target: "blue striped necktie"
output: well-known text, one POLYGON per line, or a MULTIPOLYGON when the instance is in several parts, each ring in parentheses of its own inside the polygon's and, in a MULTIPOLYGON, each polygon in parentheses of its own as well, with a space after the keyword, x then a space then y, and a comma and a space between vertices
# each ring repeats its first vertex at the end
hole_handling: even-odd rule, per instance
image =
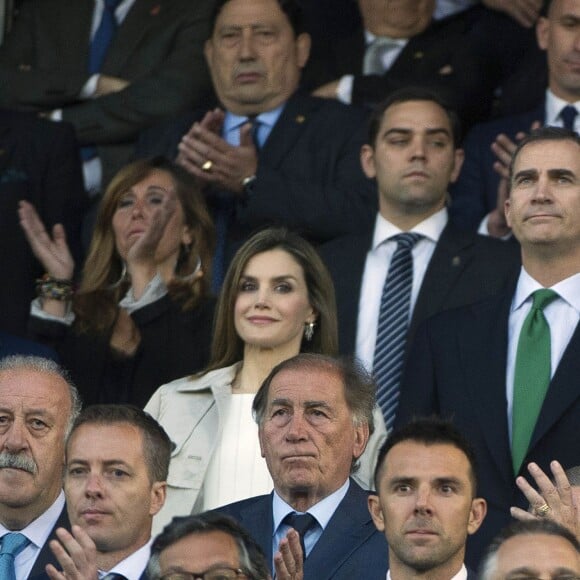
POLYGON ((8 533, 1 538, 0 559, 0 577, 3 580, 15 580, 15 566, 14 562, 15 558, 30 542, 27 537, 20 533, 8 533))
POLYGON ((399 387, 403 366, 407 334, 410 317, 410 308, 413 277, 413 264, 412 249, 423 235, 415 233, 401 233, 389 239, 398 243, 392 258, 382 291, 374 355, 373 372, 377 385, 377 401, 384 417, 387 431, 392 429, 399 398, 399 387))
POLYGON ((562 120, 564 128, 574 132, 574 128, 575 120, 578 114, 578 112, 574 106, 570 105, 565 105, 567 106, 563 107, 560 113, 560 117, 562 120))

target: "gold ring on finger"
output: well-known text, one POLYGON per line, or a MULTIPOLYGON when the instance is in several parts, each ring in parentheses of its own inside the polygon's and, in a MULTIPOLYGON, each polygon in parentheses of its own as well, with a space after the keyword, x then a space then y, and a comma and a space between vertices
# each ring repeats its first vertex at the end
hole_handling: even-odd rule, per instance
POLYGON ((547 515, 551 508, 550 507, 547 503, 545 503, 534 510, 539 517, 544 517, 547 515))
POLYGON ((208 159, 202 164, 201 169, 206 172, 210 172, 213 166, 213 162, 212 161, 208 159))

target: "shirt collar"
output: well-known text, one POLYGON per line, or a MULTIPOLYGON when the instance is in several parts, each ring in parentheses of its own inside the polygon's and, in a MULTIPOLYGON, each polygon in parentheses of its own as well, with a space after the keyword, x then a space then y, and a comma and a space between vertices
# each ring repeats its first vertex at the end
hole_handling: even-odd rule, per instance
MULTIPOLYGON (((467 580, 467 575, 468 577, 466 566, 463 564, 461 568, 458 573, 451 578, 450 580, 467 580)), ((391 574, 389 569, 386 576, 386 580, 392 580, 391 574)))
POLYGON ((106 571, 99 571, 99 578, 109 573, 116 573, 121 574, 129 580, 139 580, 145 569, 150 556, 152 537, 146 544, 131 554, 126 558, 117 564, 110 570, 106 571))
MULTIPOLYGON (((559 294, 559 296, 580 314, 580 272, 559 282, 550 288, 559 294)), ((512 312, 521 308, 531 295, 535 291, 543 288, 543 286, 528 274, 522 266, 519 276, 511 308, 512 312)))
MULTIPOLYGON (((37 518, 19 532, 25 535, 39 550, 44 545, 60 516, 65 506, 65 497, 62 489, 54 503, 37 518)), ((0 537, 11 532, 0 523, 0 537)))
POLYGON ((562 121, 559 117, 562 108, 568 105, 574 105, 579 112, 580 110, 580 100, 573 103, 569 103, 559 98, 549 89, 546 92, 546 106, 545 111, 546 115, 545 122, 545 126, 553 125, 562 126, 562 121))
MULTIPOLYGON (((410 231, 420 234, 437 244, 443 230, 446 226, 448 221, 448 213, 445 207, 440 210, 415 226, 410 231)), ((390 238, 404 232, 388 221, 378 213, 376 219, 372 247, 375 250, 386 241, 390 238)))
MULTIPOLYGON (((242 116, 226 111, 223 127, 223 134, 226 135, 232 131, 240 128, 243 124, 248 122, 248 116, 242 116)), ((287 103, 283 103, 282 105, 270 111, 263 112, 256 116, 256 119, 262 124, 270 128, 271 129, 276 123, 287 103)))
MULTIPOLYGON (((314 516, 320 526, 324 530, 339 504, 344 498, 349 488, 350 482, 348 478, 345 483, 337 490, 307 510, 307 512, 314 516)), ((274 536, 286 515, 297 511, 288 504, 274 490, 273 497, 273 534, 274 536)))
MULTIPOLYGON (((383 34, 381 37, 387 39, 400 46, 404 46, 408 43, 409 39, 405 38, 392 38, 383 34)), ((371 32, 367 30, 364 31, 365 37, 366 46, 368 46, 378 37, 371 32)))

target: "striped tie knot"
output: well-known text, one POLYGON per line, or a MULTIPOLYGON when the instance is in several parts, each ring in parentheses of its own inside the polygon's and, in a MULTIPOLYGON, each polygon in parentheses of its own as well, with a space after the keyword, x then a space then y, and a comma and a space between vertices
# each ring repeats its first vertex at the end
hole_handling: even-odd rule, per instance
POLYGON ((408 250, 412 249, 419 240, 424 237, 420 234, 411 232, 407 232, 398 234, 388 239, 397 242, 398 247, 408 250))

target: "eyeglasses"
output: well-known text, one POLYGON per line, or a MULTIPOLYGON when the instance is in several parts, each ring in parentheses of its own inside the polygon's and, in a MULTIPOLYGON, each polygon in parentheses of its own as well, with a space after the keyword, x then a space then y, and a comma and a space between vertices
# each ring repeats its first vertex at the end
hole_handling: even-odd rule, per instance
POLYGON ((161 577, 160 580, 230 580, 246 576, 245 572, 241 569, 235 569, 227 567, 222 567, 199 573, 187 572, 172 572, 161 577))

